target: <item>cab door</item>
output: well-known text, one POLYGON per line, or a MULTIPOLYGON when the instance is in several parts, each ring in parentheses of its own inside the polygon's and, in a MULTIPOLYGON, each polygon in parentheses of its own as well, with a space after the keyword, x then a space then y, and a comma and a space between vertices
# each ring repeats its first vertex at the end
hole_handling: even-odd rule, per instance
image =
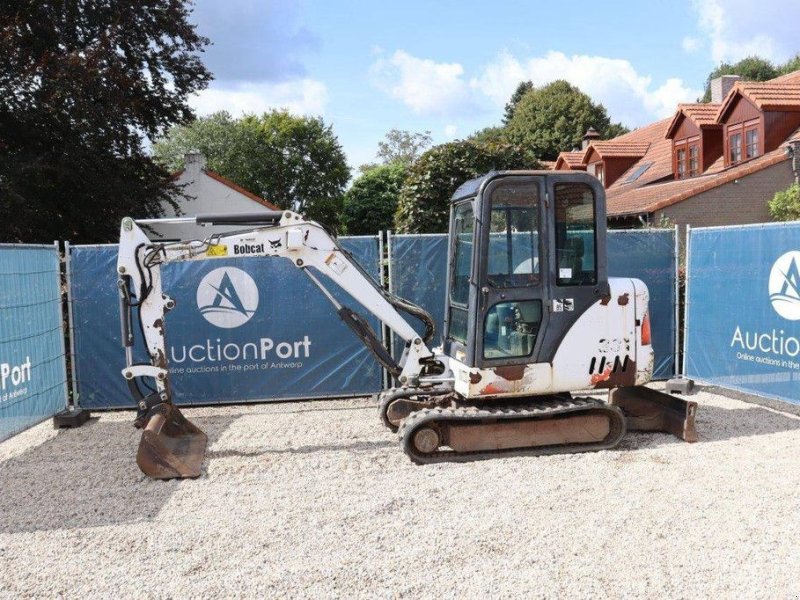
POLYGON ((477 265, 477 308, 474 326, 473 364, 481 368, 537 362, 541 339, 540 333, 548 327, 548 284, 547 237, 545 201, 545 177, 540 175, 506 175, 490 180, 480 197, 480 220, 477 265))
POLYGON ((549 303, 546 308, 549 317, 547 327, 540 337, 538 362, 551 362, 565 335, 587 309, 609 296, 606 254, 605 194, 602 185, 596 178, 584 173, 568 173, 547 175, 547 203, 548 275, 547 280, 549 303))

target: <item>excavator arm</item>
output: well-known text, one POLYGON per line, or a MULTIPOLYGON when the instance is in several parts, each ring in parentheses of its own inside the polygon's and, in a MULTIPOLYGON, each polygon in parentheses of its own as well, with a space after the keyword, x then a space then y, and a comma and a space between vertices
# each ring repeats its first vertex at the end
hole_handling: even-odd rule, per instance
MULTIPOLYGON (((136 462, 145 473, 156 478, 191 477, 199 475, 206 442, 205 435, 181 415, 172 402, 165 338, 165 315, 175 307, 175 302, 162 288, 161 266, 169 262, 207 260, 235 257, 285 258, 311 280, 332 303, 339 316, 359 337, 378 359, 403 385, 414 386, 441 384, 442 377, 424 375, 437 360, 428 345, 433 335, 433 320, 424 310, 387 292, 377 285, 322 226, 291 211, 267 211, 251 215, 205 215, 190 219, 200 225, 240 225, 249 229, 238 232, 213 235, 203 240, 175 242, 152 242, 133 218, 122 220, 117 267, 123 342, 126 352, 126 365, 122 373, 139 408, 136 425, 145 429, 136 462), (358 301, 366 311, 377 317, 407 344, 400 364, 395 362, 364 319, 351 309, 340 304, 323 283, 327 278, 358 301), (147 363, 134 363, 134 309, 138 310, 138 323, 149 358, 147 363), (427 332, 420 337, 398 310, 409 313, 425 323, 427 332)), ((440 365, 431 371, 440 373, 445 369, 440 365)))

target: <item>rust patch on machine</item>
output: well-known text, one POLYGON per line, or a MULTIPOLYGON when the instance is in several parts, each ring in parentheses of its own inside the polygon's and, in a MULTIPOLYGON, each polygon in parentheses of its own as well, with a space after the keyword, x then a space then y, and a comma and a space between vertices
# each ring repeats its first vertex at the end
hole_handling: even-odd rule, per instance
POLYGON ((488 383, 480 392, 481 395, 491 395, 500 394, 504 393, 508 391, 508 389, 504 387, 498 387, 491 383, 488 383))
POLYGON ((168 368, 168 363, 166 357, 164 353, 161 349, 158 349, 155 357, 153 362, 155 366, 159 367, 159 368, 167 370, 168 368))
POLYGON ((499 376, 509 381, 517 381, 523 378, 525 369, 525 365, 511 365, 509 366, 496 367, 493 371, 499 376))
POLYGON ((624 306, 628 304, 629 302, 629 293, 624 293, 618 297, 618 303, 620 306, 624 306))
POLYGON ((482 379, 482 376, 478 373, 472 373, 472 371, 469 375, 469 379, 471 384, 475 384, 479 383, 482 379))
POLYGON ((594 388, 599 389, 609 389, 617 387, 633 386, 636 382, 636 375, 637 373, 635 360, 628 358, 624 363, 624 371, 621 366, 614 370, 614 364, 607 367, 602 373, 598 374, 592 375, 591 382, 594 388))
POLYGON ((159 318, 153 322, 153 326, 158 332, 162 337, 164 334, 163 323, 163 319, 159 318))
POLYGON ((600 302, 601 305, 604 306, 608 305, 611 299, 611 295, 610 294, 606 294, 601 297, 600 302))

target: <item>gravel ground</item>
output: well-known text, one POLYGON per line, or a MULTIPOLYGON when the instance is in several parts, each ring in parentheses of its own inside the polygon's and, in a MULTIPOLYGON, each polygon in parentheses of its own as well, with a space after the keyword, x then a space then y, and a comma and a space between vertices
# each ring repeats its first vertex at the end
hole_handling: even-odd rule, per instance
POLYGON ((138 438, 130 413, 104 414, 79 430, 54 431, 46 423, 0 445, 0 596, 131 597, 241 596, 298 597, 737 597, 787 598, 800 596, 800 470, 797 466, 800 417, 705 392, 697 394, 699 443, 691 445, 662 434, 630 434, 619 449, 597 453, 416 467, 402 454, 394 436, 380 427, 374 407, 364 400, 187 409, 186 414, 210 435, 210 447, 203 476, 195 481, 147 481, 133 463, 138 438))

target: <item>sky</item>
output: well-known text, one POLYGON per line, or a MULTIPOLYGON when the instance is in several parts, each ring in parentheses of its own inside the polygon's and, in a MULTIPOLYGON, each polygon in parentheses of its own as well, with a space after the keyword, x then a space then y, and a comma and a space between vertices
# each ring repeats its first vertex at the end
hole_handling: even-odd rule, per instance
POLYGON ((519 82, 530 79, 537 85, 564 78, 604 105, 612 119, 634 128, 673 114, 678 102, 694 102, 701 94, 707 74, 722 61, 730 62, 754 54, 782 63, 800 50, 796 24, 800 10, 800 0, 673 0, 590 2, 545 2, 538 0, 405 0, 401 2, 337 0, 196 0, 192 18, 199 32, 212 40, 202 59, 216 77, 211 86, 189 101, 200 116, 224 109, 236 116, 282 107, 298 115, 320 116, 334 129, 352 168, 374 161, 378 143, 392 127, 413 132, 430 131, 435 144, 462 138, 484 127, 500 124, 503 108, 519 82))

